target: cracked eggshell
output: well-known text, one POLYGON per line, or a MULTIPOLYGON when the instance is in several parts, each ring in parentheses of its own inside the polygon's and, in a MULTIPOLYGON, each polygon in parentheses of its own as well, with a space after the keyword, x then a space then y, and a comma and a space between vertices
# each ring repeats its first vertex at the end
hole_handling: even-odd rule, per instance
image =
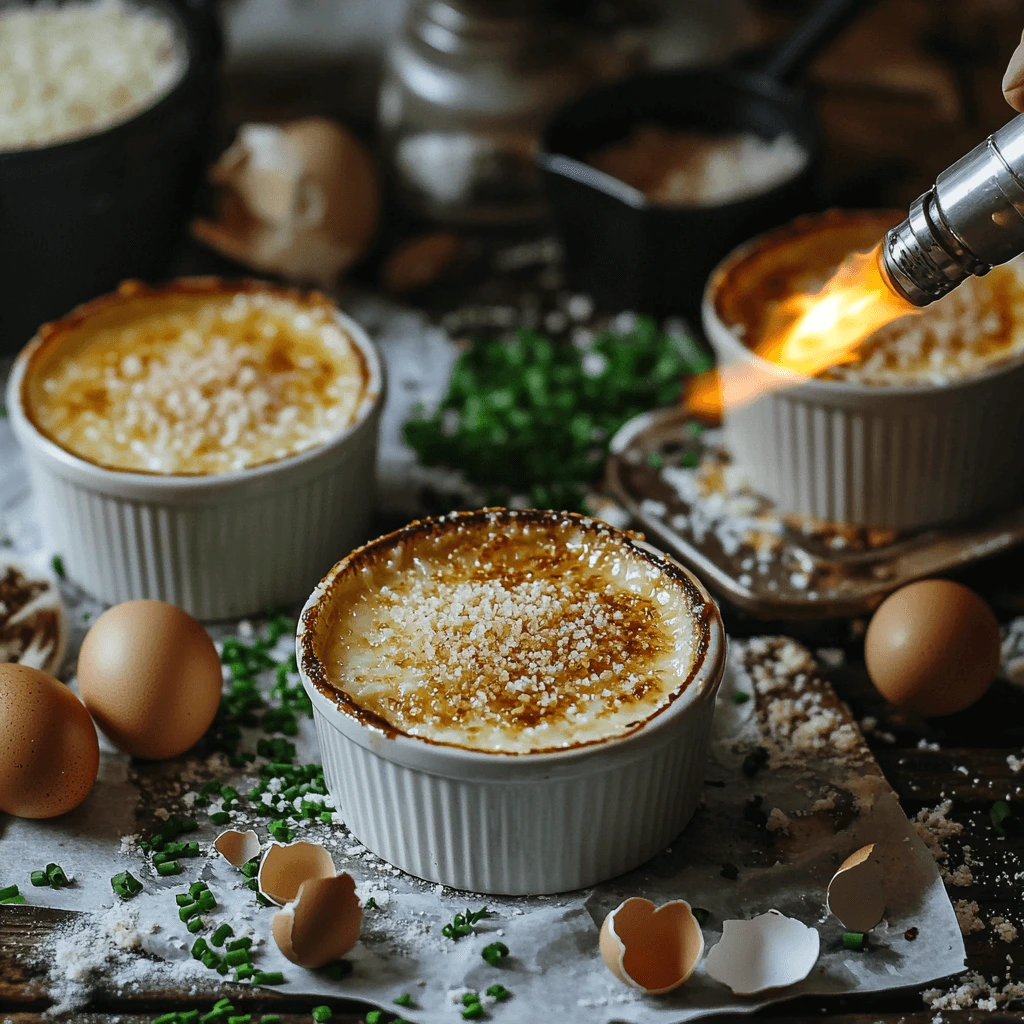
POLYGON ((336 870, 330 854, 322 845, 303 841, 286 845, 273 842, 262 859, 257 877, 259 890, 267 899, 282 906, 295 900, 303 882, 312 879, 323 879, 335 876, 336 870))
POLYGON ((276 273, 293 282, 329 288, 336 283, 339 275, 363 255, 376 233, 379 215, 379 188, 375 166, 365 146, 343 126, 324 118, 310 117, 282 125, 244 125, 236 140, 211 169, 210 180, 218 187, 216 220, 196 219, 191 228, 198 239, 224 255, 255 270, 276 273))
POLYGON ((17 663, 54 675, 60 670, 66 648, 69 630, 67 614, 54 576, 27 562, 17 559, 0 560, 0 663, 17 663))
POLYGON ((805 979, 818 959, 820 944, 818 932, 799 921, 772 910, 749 920, 729 920, 724 922, 722 938, 709 952, 706 963, 707 974, 716 981, 729 987, 735 995, 754 995, 767 990, 789 987, 805 979))
POLYGON ((617 978, 630 987, 654 995, 670 992, 685 983, 693 973, 704 951, 704 940, 700 927, 687 902, 680 900, 670 902, 656 908, 650 900, 631 897, 606 916, 600 932, 600 951, 606 965, 617 978))
POLYGON ((827 909, 851 932, 866 932, 875 927, 882 919, 885 909, 885 900, 881 867, 872 857, 875 844, 869 844, 856 851, 845 860, 831 880, 827 890, 827 909))
POLYGON ((348 953, 359 939, 362 921, 362 910, 355 892, 355 882, 349 874, 343 873, 326 878, 309 878, 300 885, 296 899, 275 915, 272 924, 273 937, 283 955, 292 962, 309 969, 316 969, 338 960, 348 953))
POLYGON ((258 836, 254 830, 243 832, 235 830, 226 830, 217 837, 213 844, 215 848, 232 866, 239 867, 258 856, 260 852, 261 844, 258 836))

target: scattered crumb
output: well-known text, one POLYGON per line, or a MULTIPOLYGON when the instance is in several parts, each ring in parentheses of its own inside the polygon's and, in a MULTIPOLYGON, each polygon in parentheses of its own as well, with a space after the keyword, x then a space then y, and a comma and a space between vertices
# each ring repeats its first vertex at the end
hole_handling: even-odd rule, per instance
POLYGON ((1018 936, 1017 928, 1010 922, 1006 921, 1005 918, 996 916, 989 920, 989 925, 1000 940, 1007 943, 1011 943, 1015 942, 1018 936))
POLYGON ((769 813, 766 825, 769 832, 788 832, 792 820, 786 814, 778 808, 773 808, 769 813))
POLYGON ((974 932, 983 931, 986 927, 984 922, 979 916, 979 907, 976 901, 961 900, 953 901, 953 906, 961 933, 966 936, 974 932))

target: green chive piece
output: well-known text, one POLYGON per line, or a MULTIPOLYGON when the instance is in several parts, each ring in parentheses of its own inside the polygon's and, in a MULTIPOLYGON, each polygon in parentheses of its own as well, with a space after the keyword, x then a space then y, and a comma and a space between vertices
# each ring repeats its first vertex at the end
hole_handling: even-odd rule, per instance
POLYGON ((209 815, 209 820, 217 826, 227 824, 230 820, 230 814, 225 811, 221 810, 219 811, 211 812, 209 815))
POLYGON ((194 899, 198 897, 201 892, 208 890, 208 884, 205 882, 200 880, 191 884, 189 888, 189 895, 194 899))
POLYGON ((183 869, 179 862, 175 861, 168 861, 157 865, 157 873, 164 877, 174 875, 181 873, 183 869))
POLYGON ((252 1014, 243 1014, 241 1015, 237 1015, 229 1016, 227 1020, 227 1024, 249 1024, 252 1020, 252 1014))
POLYGON ((323 969, 323 974, 327 977, 333 980, 341 980, 347 977, 352 971, 352 964, 348 961, 344 960, 340 960, 327 965, 323 969))
POLYGON ((51 566, 54 572, 59 578, 64 579, 66 578, 66 572, 62 557, 59 555, 54 555, 51 560, 51 566))
POLYGON ((193 918, 201 913, 201 909, 198 903, 193 903, 187 906, 184 906, 179 909, 179 918, 183 923, 187 923, 193 918))
POLYGON ((225 947, 228 952, 232 952, 238 950, 249 950, 252 944, 252 940, 250 936, 246 936, 229 941, 225 947))
POLYGON ((249 962, 250 955, 248 950, 244 949, 236 949, 238 950, 228 951, 224 958, 226 963, 232 967, 237 967, 249 962))
POLYGON ((486 995, 493 998, 499 1002, 507 999, 511 996, 511 992, 501 984, 493 984, 486 989, 486 995))
POLYGON ((271 972, 255 971, 253 978, 253 982, 258 985, 266 985, 270 986, 284 984, 284 978, 282 972, 271 972))
POLYGON ((331 1019, 333 1014, 330 1008, 325 1005, 320 1005, 313 1008, 311 1012, 313 1019, 318 1024, 323 1024, 331 1019))
POLYGON ((860 950, 864 948, 866 937, 864 933, 858 932, 846 932, 843 936, 843 947, 854 950, 860 950))
POLYGON ((62 868, 57 863, 51 863, 46 865, 45 872, 49 885, 53 888, 60 888, 68 886, 70 882, 62 868))
POLYGON ((404 993, 394 1000, 395 1005, 406 1007, 414 1007, 414 998, 408 993, 404 993))
POLYGON ((255 970, 250 963, 246 962, 236 967, 235 976, 234 980, 237 982, 251 979, 255 970))
POLYGON ((374 897, 370 897, 364 904, 364 909, 368 910, 371 909, 375 910, 379 908, 374 897))
POLYGON ((9 897, 0 900, 0 904, 11 905, 22 905, 26 903, 26 898, 21 894, 9 897))
POLYGON ((1007 801, 1003 800, 999 800, 994 803, 990 809, 990 819, 997 833, 1001 835, 1005 834, 1005 829, 1004 822, 1013 816, 1013 809, 1007 801))
POLYGON ((380 1010, 374 1010, 366 1012, 365 1019, 366 1024, 380 1024, 384 1012, 380 1010))
POLYGON ((217 901, 210 890, 205 890, 198 896, 198 903, 203 913, 209 913, 217 907, 217 901))
POLYGON ((205 967, 210 969, 214 969, 220 964, 221 960, 220 956, 212 950, 207 949, 200 958, 205 967))
POLYGON ((209 947, 207 941, 201 937, 196 939, 191 948, 191 953, 194 959, 201 959, 202 954, 208 951, 209 947))
POLYGON ((185 907, 194 903, 194 898, 188 893, 176 894, 176 904, 180 907, 185 907))
POLYGON ((188 1011, 182 1011, 178 1013, 179 1020, 178 1024, 198 1024, 200 1017, 200 1010, 190 1010, 188 1011))
POLYGON ((699 907, 692 907, 691 911, 698 924, 702 927, 707 924, 710 917, 710 913, 707 909, 699 907))
POLYGON ((270 1014, 261 1016, 261 1024, 281 1024, 281 1020, 280 1015, 270 1014))
POLYGON ((186 925, 187 929, 190 933, 194 934, 201 930, 205 926, 202 917, 196 916, 189 920, 186 925))
POLYGON ((734 864, 728 863, 724 863, 721 867, 720 876, 731 880, 735 880, 738 878, 739 870, 734 864))
POLYGON ((480 1002, 479 993, 474 991, 468 991, 463 994, 461 998, 462 1005, 470 1005, 480 1002))
POLYGON ((214 932, 211 938, 212 945, 220 947, 224 945, 226 939, 234 935, 233 929, 228 923, 221 923, 214 932))
POLYGON ((490 944, 483 949, 481 955, 484 960, 491 966, 495 966, 509 955, 509 948, 504 943, 496 941, 490 944))
POLYGON ((30 878, 31 880, 31 884, 36 887, 45 887, 49 885, 45 871, 37 870, 31 872, 30 878))
POLYGON ((178 1024, 179 1018, 179 1014, 175 1011, 173 1011, 159 1016, 152 1021, 152 1024, 178 1024))
POLYGON ((241 874, 247 878, 253 878, 258 875, 259 867, 259 863, 258 859, 254 859, 243 864, 240 869, 241 874))
POLYGON ((750 695, 747 691, 738 690, 733 692, 733 704, 740 705, 747 703, 750 699, 750 695))
POLYGON ((111 878, 111 884, 114 891, 121 899, 129 899, 139 894, 143 889, 142 884, 127 870, 116 875, 111 878))
POLYGON ((480 1018, 484 1016, 484 1010, 480 1002, 476 1002, 465 1006, 462 1012, 462 1018, 468 1020, 480 1018))
POLYGON ((326 824, 332 824, 334 817, 334 811, 320 811, 319 817, 322 822, 326 824))
POLYGON ((15 884, 0 889, 0 900, 9 898, 20 895, 20 888, 15 884))

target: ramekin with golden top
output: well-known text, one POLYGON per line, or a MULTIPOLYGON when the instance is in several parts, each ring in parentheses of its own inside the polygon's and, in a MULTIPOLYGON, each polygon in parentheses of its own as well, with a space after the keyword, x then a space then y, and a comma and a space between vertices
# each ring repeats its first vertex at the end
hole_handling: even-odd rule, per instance
POLYGON ((384 385, 381 361, 365 332, 323 297, 258 282, 192 278, 153 288, 130 282, 43 328, 16 359, 8 384, 7 403, 17 438, 25 454, 46 540, 63 558, 69 577, 105 602, 157 597, 205 619, 235 617, 303 599, 328 564, 367 536, 371 517, 377 426, 384 385))
POLYGON ((586 517, 565 513, 490 509, 417 522, 369 543, 338 563, 313 592, 299 620, 296 659, 313 706, 327 783, 348 828, 373 853, 419 877, 473 892, 519 894, 565 891, 597 883, 635 867, 665 847, 684 828, 698 805, 717 689, 725 667, 726 641, 718 609, 693 575, 633 536, 586 517))
POLYGON ((1024 266, 1019 260, 971 280, 920 313, 890 323, 867 338, 854 358, 811 378, 800 378, 754 354, 773 306, 790 295, 816 291, 848 254, 869 251, 903 215, 896 211, 833 211, 801 218, 761 236, 734 251, 712 274, 705 293, 702 324, 721 364, 741 368, 744 391, 761 391, 750 401, 735 401, 725 374, 724 427, 728 447, 752 485, 786 511, 844 523, 902 531, 968 519, 1024 501, 1024 459, 1015 440, 1024 434, 1024 266))

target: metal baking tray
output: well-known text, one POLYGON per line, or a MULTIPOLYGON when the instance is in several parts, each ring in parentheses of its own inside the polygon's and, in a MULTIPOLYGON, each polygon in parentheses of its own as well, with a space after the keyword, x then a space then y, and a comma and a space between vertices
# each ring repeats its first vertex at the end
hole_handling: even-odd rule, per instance
POLYGON ((696 572, 717 595, 759 618, 808 621, 856 616, 871 612, 888 593, 913 580, 956 570, 1005 551, 1024 541, 1024 507, 965 524, 900 535, 819 522, 777 512, 770 500, 742 485, 718 429, 708 429, 680 407, 644 413, 625 424, 612 439, 606 473, 608 489, 651 539, 696 572))

